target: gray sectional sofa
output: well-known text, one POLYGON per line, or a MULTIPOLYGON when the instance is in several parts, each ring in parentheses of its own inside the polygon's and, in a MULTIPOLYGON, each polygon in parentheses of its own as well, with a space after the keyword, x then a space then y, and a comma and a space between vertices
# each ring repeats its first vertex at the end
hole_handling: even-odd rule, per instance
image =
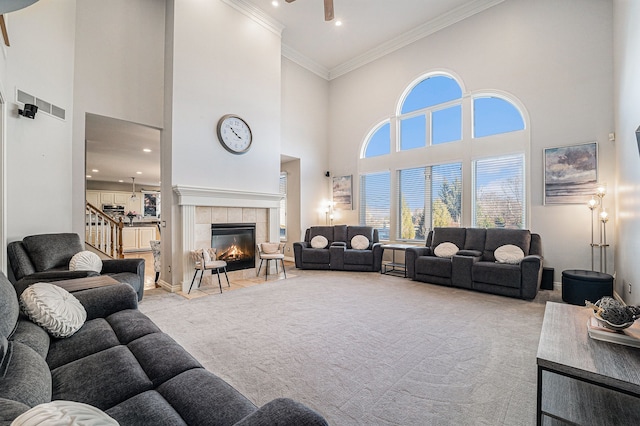
POLYGON ((314 269, 337 270, 369 272, 379 272, 381 268, 383 250, 379 241, 378 230, 368 226, 358 226, 336 225, 334 226, 314 226, 305 230, 305 241, 294 243, 295 266, 300 269, 314 269), (363 249, 354 249, 350 243, 355 236, 364 236, 369 240, 369 246, 363 249), (322 248, 314 248, 311 244, 312 239, 317 236, 324 236, 327 240, 327 246, 322 248))
POLYGON ((72 293, 87 310, 87 320, 81 328, 69 338, 53 338, 43 329, 21 314, 15 289, 5 276, 0 272, 0 424, 8 425, 18 416, 35 406, 55 400, 75 401, 97 407, 123 425, 318 425, 326 425, 326 421, 314 411, 290 399, 276 399, 259 408, 224 381, 207 370, 168 335, 162 333, 154 323, 137 309, 137 294, 129 284, 120 284, 72 293))
POLYGON ((425 247, 407 248, 405 257, 407 276, 415 280, 430 283, 470 289, 507 296, 528 299, 534 299, 540 287, 543 267, 541 237, 527 230, 511 229, 449 228, 436 228, 428 234, 425 247), (496 262, 495 251, 503 245, 513 245, 519 247, 524 254, 524 258, 516 264, 496 262), (460 250, 450 258, 435 256, 435 249, 441 244, 447 242, 455 244, 460 250))
POLYGON ((14 283, 18 296, 30 285, 39 282, 48 282, 101 275, 108 275, 120 282, 129 284, 136 292, 139 302, 142 298, 144 291, 144 275, 145 263, 143 259, 111 259, 102 261, 102 271, 99 273, 91 271, 69 271, 69 261, 75 254, 84 250, 84 246, 78 234, 72 233, 58 233, 56 234, 43 234, 28 236, 21 241, 15 241, 8 244, 7 249, 8 258, 14 278, 14 283))

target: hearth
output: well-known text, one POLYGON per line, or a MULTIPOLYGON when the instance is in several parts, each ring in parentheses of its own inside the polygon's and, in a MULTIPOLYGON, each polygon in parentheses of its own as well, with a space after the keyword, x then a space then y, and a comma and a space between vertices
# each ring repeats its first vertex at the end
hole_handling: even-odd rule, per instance
POLYGON ((232 271, 253 268, 255 267, 255 250, 256 246, 255 235, 256 223, 227 223, 223 224, 211 224, 211 247, 217 248, 217 259, 227 261, 227 270, 232 271))

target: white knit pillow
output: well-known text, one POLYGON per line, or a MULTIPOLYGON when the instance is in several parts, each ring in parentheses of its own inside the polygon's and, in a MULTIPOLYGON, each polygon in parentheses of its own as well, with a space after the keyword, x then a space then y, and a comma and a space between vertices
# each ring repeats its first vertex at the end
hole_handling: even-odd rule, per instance
POLYGON ((354 249, 360 250, 364 250, 368 248, 369 246, 369 242, 368 238, 362 235, 355 235, 351 240, 351 247, 354 249))
POLYGON ((437 257, 450 258, 458 252, 459 248, 454 244, 450 242, 445 242, 440 244, 435 248, 434 253, 437 257))
POLYGON ((312 247, 318 249, 325 248, 328 244, 328 242, 327 238, 321 235, 318 235, 312 238, 310 243, 312 247))
POLYGON ((27 288, 22 294, 20 298, 20 304, 23 311, 31 320, 49 332, 52 336, 60 338, 71 336, 83 326, 87 316, 85 308, 82 305, 73 295, 66 290, 53 284, 47 283, 35 283, 27 288))
POLYGON ((11 426, 32 426, 49 424, 50 425, 81 426, 115 426, 119 424, 117 421, 99 409, 87 404, 71 401, 57 400, 47 403, 39 404, 25 412, 12 421, 11 426))
POLYGON ((94 271, 100 273, 102 269, 102 261, 98 255, 90 251, 82 251, 75 254, 71 259, 69 263, 69 271, 94 271))
POLYGON ((525 256, 523 251, 520 247, 513 245, 504 245, 497 248, 494 253, 497 262, 499 263, 518 264, 525 256))

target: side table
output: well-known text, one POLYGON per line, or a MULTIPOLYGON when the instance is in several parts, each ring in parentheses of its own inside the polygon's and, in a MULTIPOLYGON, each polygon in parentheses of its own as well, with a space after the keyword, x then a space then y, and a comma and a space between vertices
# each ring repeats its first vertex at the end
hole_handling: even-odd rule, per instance
POLYGON ((404 252, 407 248, 416 247, 408 244, 384 244, 381 245, 384 255, 384 250, 392 250, 392 258, 391 262, 385 262, 382 264, 381 273, 383 274, 396 275, 400 275, 406 278, 406 265, 404 262, 400 262, 396 260, 396 251, 400 251, 404 252))

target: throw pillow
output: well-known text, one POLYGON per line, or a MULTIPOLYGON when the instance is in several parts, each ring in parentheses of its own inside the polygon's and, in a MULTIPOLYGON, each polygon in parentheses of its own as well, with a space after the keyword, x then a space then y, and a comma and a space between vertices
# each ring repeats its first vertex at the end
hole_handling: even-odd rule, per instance
POLYGON ((360 250, 364 250, 368 248, 369 246, 369 239, 363 235, 355 235, 351 240, 351 247, 354 249, 360 250))
POLYGON ((312 238, 310 243, 313 248, 319 249, 327 247, 328 243, 328 241, 326 237, 319 235, 316 236, 312 238))
POLYGON ((82 305, 73 295, 64 289, 53 284, 47 283, 37 283, 28 287, 22 294, 20 298, 20 304, 23 311, 32 321, 40 326, 55 337, 62 338, 71 336, 83 326, 87 316, 85 308, 82 305))
POLYGON ((102 269, 102 261, 98 255, 90 251, 82 251, 75 254, 71 259, 69 263, 69 271, 94 271, 100 273, 102 269))
POLYGON ((266 254, 273 254, 278 252, 280 244, 276 243, 262 243, 261 246, 262 248, 262 252, 266 254))
POLYGON ((459 248, 454 244, 450 242, 444 242, 435 247, 434 254, 438 257, 446 258, 450 258, 458 252, 459 248))
POLYGON ((33 426, 47 424, 75 426, 113 426, 119 424, 114 419, 99 409, 87 404, 71 401, 58 400, 47 403, 39 404, 20 415, 11 424, 11 426, 33 426))
POLYGON ((496 259, 496 262, 500 263, 517 264, 525 257, 523 250, 519 247, 514 245, 504 245, 499 247, 495 250, 494 255, 496 259))

